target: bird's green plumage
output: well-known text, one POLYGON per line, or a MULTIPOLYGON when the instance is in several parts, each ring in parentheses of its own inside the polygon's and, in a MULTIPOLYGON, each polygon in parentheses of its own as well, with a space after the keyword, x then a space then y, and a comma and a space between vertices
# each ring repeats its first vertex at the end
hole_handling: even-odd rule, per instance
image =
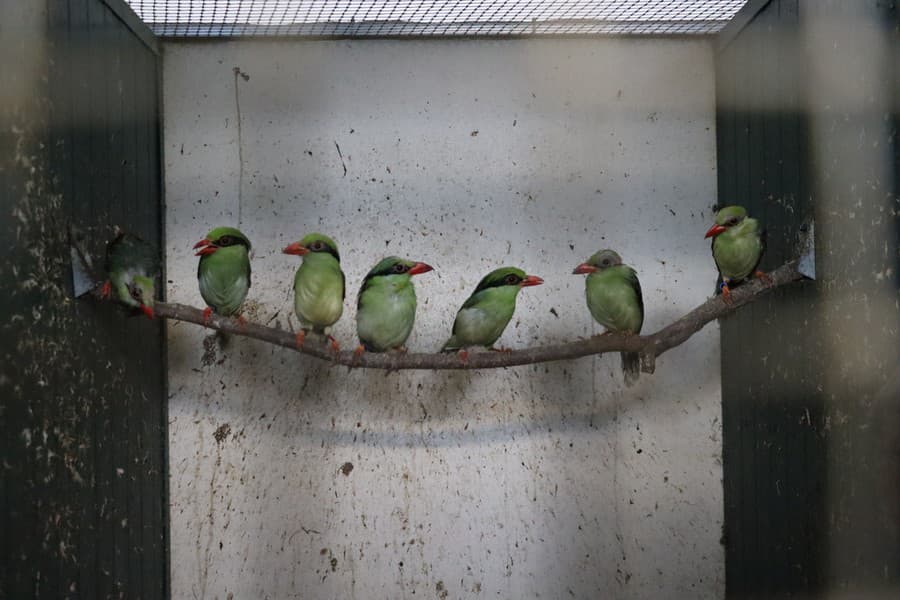
POLYGON ((367 275, 358 294, 357 307, 357 333, 365 350, 381 352, 402 346, 412 331, 417 303, 414 287, 408 270, 416 263, 396 257, 388 257, 379 262, 367 275))
POLYGON ((640 333, 643 321, 643 305, 640 285, 635 271, 627 265, 619 265, 591 273, 586 280, 586 298, 588 307, 595 320, 610 331, 640 333))
POLYGON ((746 210, 739 206, 729 206, 718 211, 715 224, 727 227, 725 231, 713 238, 712 245, 713 256, 721 275, 726 282, 743 280, 755 271, 760 261, 764 248, 758 221, 748 216, 746 210))
POLYGON ((520 284, 527 274, 519 268, 505 267, 491 272, 481 280, 476 289, 459 310, 454 321, 451 338, 444 344, 442 350, 449 351, 456 350, 470 346, 492 346, 502 334, 514 314, 517 296, 521 288, 520 284))
MULTIPOLYGON (((589 310, 594 319, 609 331, 620 332, 640 333, 643 324, 644 310, 641 288, 635 269, 622 263, 620 256, 612 250, 601 250, 592 256, 586 263, 598 269, 586 277, 585 291, 586 299, 589 310)), ((637 379, 639 372, 639 354, 621 352, 622 365, 626 383, 631 384, 637 379)))
POLYGON ((204 300, 217 314, 229 316, 238 312, 247 294, 251 284, 251 269, 249 259, 250 242, 239 230, 229 227, 220 227, 210 231, 206 238, 218 246, 215 252, 201 257, 198 266, 198 280, 201 294, 204 300))
POLYGON ((296 273, 294 281, 294 310, 304 327, 312 327, 315 332, 324 333, 326 328, 337 322, 342 314, 345 295, 345 278, 340 266, 336 243, 325 235, 314 233, 304 237, 299 243, 311 251, 303 256, 303 261, 296 273))
POLYGON ((109 281, 119 301, 128 306, 138 308, 142 304, 152 308, 154 303, 155 289, 155 279, 159 265, 158 257, 153 247, 139 237, 126 233, 121 233, 107 244, 106 263, 109 281))

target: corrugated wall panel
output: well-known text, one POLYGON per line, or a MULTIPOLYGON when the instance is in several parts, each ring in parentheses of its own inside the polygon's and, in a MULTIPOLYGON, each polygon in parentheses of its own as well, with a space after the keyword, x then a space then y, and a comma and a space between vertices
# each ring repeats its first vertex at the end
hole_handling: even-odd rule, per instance
POLYGON ((86 244, 100 265, 114 225, 135 233, 161 248, 163 243, 159 152, 158 57, 119 15, 128 8, 114 0, 50 0, 3 9, 4 25, 12 23, 19 35, 4 37, 4 55, 11 58, 0 79, 4 90, 20 90, 4 96, 0 139, 4 202, 14 219, 4 219, 0 239, 7 259, 2 267, 3 311, 9 318, 3 328, 0 384, 4 448, 3 491, 3 564, 0 597, 159 598, 167 596, 164 328, 161 323, 131 316, 110 303, 72 299, 68 243, 70 224, 89 235, 86 244))
POLYGON ((900 499, 897 474, 900 445, 885 424, 899 425, 896 407, 878 400, 885 392, 900 394, 892 367, 898 362, 898 311, 895 303, 897 262, 896 173, 878 166, 897 153, 890 112, 890 93, 896 94, 896 72, 889 67, 865 68, 881 51, 878 32, 896 45, 896 7, 894 2, 861 2, 843 15, 841 3, 776 0, 751 3, 756 16, 720 50, 717 60, 717 127, 719 204, 742 204, 767 227, 768 248, 761 267, 771 269, 794 257, 797 234, 804 222, 816 217, 818 280, 783 288, 721 322, 722 346, 724 477, 727 589, 729 597, 766 597, 785 593, 809 595, 842 588, 882 592, 896 586, 900 572, 900 547, 896 518, 900 499), (843 348, 838 323, 850 321, 868 329, 864 339, 848 340, 843 348), (840 303, 841 293, 862 287, 875 303, 840 303), (857 105, 838 110, 845 92, 867 86, 874 90, 861 95, 857 105), (855 497, 882 497, 867 510, 855 497), (853 273, 887 273, 887 277, 851 279, 853 273), (853 37, 858 26, 871 27, 868 37, 853 37), (820 83, 843 79, 843 90, 820 83), (879 469, 886 475, 880 480, 870 475, 879 469), (868 160, 852 160, 861 152, 868 160))

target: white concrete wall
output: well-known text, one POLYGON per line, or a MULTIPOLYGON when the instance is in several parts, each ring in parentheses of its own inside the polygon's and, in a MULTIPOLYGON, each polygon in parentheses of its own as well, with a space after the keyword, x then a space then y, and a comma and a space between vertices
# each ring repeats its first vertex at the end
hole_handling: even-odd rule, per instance
MULTIPOLYGON (((569 340, 599 332, 584 304, 583 277, 570 275, 574 266, 601 247, 614 247, 640 272, 647 311, 645 331, 655 331, 710 295, 716 277, 704 234, 715 195, 713 52, 705 41, 599 39, 527 41, 382 41, 169 43, 165 48, 165 129, 169 298, 201 306, 191 246, 213 225, 238 224, 255 244, 248 318, 287 328, 296 258, 280 254, 281 247, 316 229, 338 240, 349 287, 346 308, 335 334, 346 348, 355 345, 355 295, 362 277, 379 257, 394 253, 429 262, 436 272, 415 278, 420 304, 411 350, 437 349, 447 336, 456 310, 486 271, 510 263, 545 278, 545 286, 523 290, 516 317, 500 343, 514 347, 569 340)), ((714 324, 659 360, 657 374, 624 391, 617 354, 562 363, 471 373, 334 370, 308 357, 241 338, 203 357, 205 332, 194 325, 171 324, 170 335, 171 586, 175 598, 533 598, 671 598, 723 596, 719 336, 714 324)))

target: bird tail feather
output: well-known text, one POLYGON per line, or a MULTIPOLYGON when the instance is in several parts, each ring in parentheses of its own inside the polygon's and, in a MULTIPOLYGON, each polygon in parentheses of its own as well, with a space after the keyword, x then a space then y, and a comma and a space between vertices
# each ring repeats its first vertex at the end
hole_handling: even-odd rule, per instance
POLYGON ((231 339, 229 335, 219 330, 217 330, 215 335, 221 349, 224 350, 229 346, 231 339))
POLYGON ((639 353, 631 352, 622 352, 621 355, 622 368, 626 385, 630 387, 636 383, 640 374, 640 357, 639 353))

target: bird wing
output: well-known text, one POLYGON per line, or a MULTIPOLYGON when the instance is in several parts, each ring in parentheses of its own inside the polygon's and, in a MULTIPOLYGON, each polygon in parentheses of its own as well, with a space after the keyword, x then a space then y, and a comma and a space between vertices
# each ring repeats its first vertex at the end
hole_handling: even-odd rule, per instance
POLYGON ((148 277, 153 277, 159 270, 159 257, 154 247, 136 235, 122 232, 107 245, 106 259, 108 272, 130 269, 139 272, 148 277))
POLYGON ((250 264, 244 246, 229 246, 218 250, 213 254, 201 257, 198 267, 198 277, 201 294, 208 305, 213 307, 218 313, 228 315, 232 314, 238 310, 245 299, 250 286, 250 264))
POLYGON ((360 294, 357 316, 357 332, 362 342, 376 349, 383 350, 400 346, 406 341, 413 327, 416 308, 416 299, 414 289, 411 285, 405 286, 396 291, 389 282, 374 282, 360 294))
POLYGON ((767 235, 767 230, 752 231, 736 237, 726 237, 727 233, 712 239, 713 256, 718 272, 715 294, 721 294, 721 288, 724 278, 720 261, 725 265, 726 269, 739 269, 744 275, 730 278, 729 286, 734 287, 752 276, 758 268, 766 249, 767 235), (741 261, 739 251, 744 250, 748 251, 752 248, 746 246, 747 241, 755 240, 759 247, 753 247, 754 251, 758 249, 755 262, 751 265, 739 262, 735 265, 735 260, 741 261), (718 248, 719 257, 715 256, 718 248))
POLYGON ((458 312, 453 327, 452 334, 461 345, 491 345, 500 337, 513 315, 515 308, 515 300, 518 289, 510 286, 485 288, 471 295, 462 306, 458 312))
POLYGON ((632 287, 636 295, 637 302, 641 317, 640 321, 642 327, 644 315, 644 306, 641 287, 636 271, 630 268, 628 270, 627 280, 632 287))
POLYGON ((758 269, 767 248, 767 238, 768 234, 767 229, 761 229, 759 236, 761 247, 758 261, 757 262, 753 269, 754 273, 758 269))
POLYGON ((484 298, 486 290, 484 290, 475 292, 468 297, 459 310, 457 314, 463 310, 475 306, 484 298))
POLYGON ((363 300, 363 294, 367 291, 371 284, 371 278, 367 276, 363 281, 358 292, 357 297, 357 310, 360 310, 362 308, 363 300))
POLYGON ((610 269, 606 272, 590 276, 587 281, 586 292, 588 307, 594 319, 609 330, 614 331, 628 330, 638 334, 643 324, 643 300, 639 282, 636 273, 628 266, 610 269))

